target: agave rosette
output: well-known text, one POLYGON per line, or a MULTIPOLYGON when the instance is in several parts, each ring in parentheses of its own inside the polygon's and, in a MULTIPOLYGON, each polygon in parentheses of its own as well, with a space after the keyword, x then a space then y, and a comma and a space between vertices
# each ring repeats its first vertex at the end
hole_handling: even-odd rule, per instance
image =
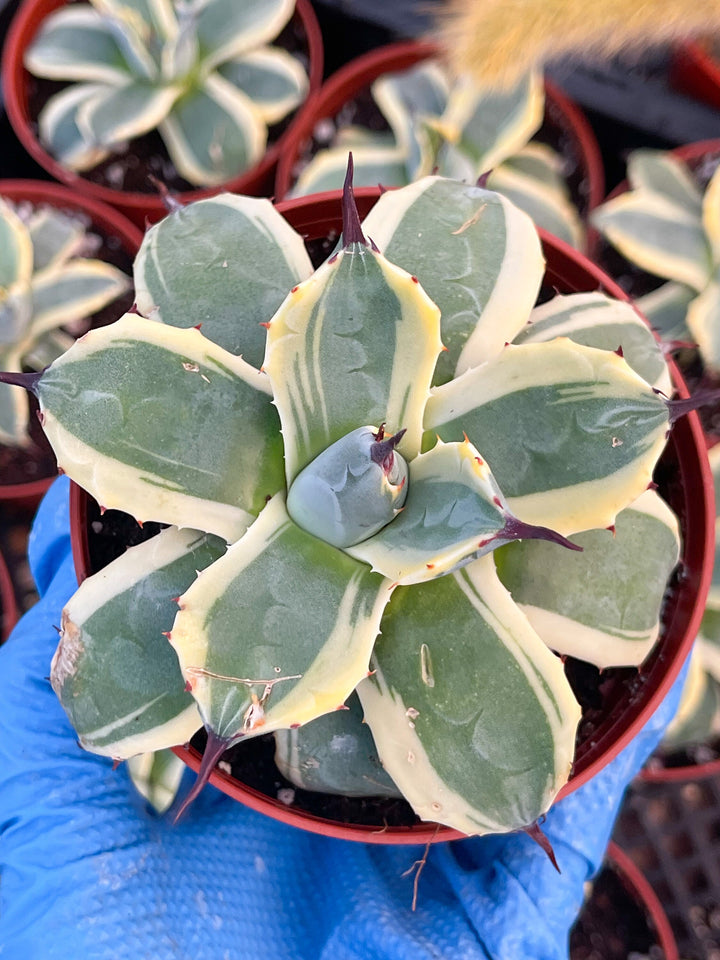
POLYGON ((689 166, 681 159, 668 152, 638 149, 628 160, 628 178, 631 189, 608 201, 593 212, 592 223, 625 258, 646 272, 670 281, 636 301, 638 305, 664 339, 696 342, 705 365, 716 373, 720 368, 720 190, 720 170, 714 171, 704 191, 689 166))
MULTIPOLYGON (((85 319, 113 301, 130 287, 130 279, 114 266, 87 256, 93 246, 93 238, 82 219, 47 206, 14 205, 0 197, 0 368, 19 373, 23 368, 42 369, 72 344, 73 337, 61 328, 85 319)), ((14 447, 28 444, 29 407, 26 394, 0 382, 0 442, 14 447)))
MULTIPOLYGON (((277 730, 279 754, 301 757, 303 738, 339 724, 354 744, 370 730, 382 767, 358 776, 368 792, 401 791, 419 815, 473 834, 529 827, 548 807, 570 774, 579 711, 556 650, 599 662, 639 663, 656 636, 660 598, 678 552, 676 519, 648 487, 669 426, 669 403, 616 352, 554 332, 547 316, 537 341, 507 345, 526 329, 545 269, 532 221, 498 193, 432 176, 382 196, 361 227, 346 189, 343 244, 315 273, 301 240, 267 201, 224 195, 180 208, 148 231, 134 269, 139 311, 83 339, 33 383, 60 465, 103 505, 172 525, 85 581, 63 611, 61 640, 52 666, 52 682, 85 748, 119 759, 185 742, 203 724, 209 732, 200 785, 227 746, 277 730)), ((593 318, 627 325, 638 338, 633 311, 596 294, 593 318)), ((591 326, 585 303, 558 296, 555 326, 591 326)), ((647 329, 640 353, 665 362, 647 329)))
POLYGON ((299 176, 291 196, 300 196, 341 187, 349 149, 353 151, 356 186, 403 186, 432 173, 473 183, 488 172, 487 187, 504 195, 530 215, 537 224, 579 249, 584 244, 584 230, 578 213, 570 198, 561 156, 546 144, 530 141, 543 122, 545 99, 542 77, 536 71, 529 74, 508 91, 485 90, 465 76, 454 80, 436 60, 428 60, 406 71, 382 74, 371 86, 372 97, 388 125, 388 131, 375 131, 359 126, 340 127, 330 147, 318 151, 299 176))
POLYGON ((70 169, 81 171, 91 169, 130 140, 157 129, 178 173, 193 185, 216 186, 250 169, 265 152, 269 126, 280 121, 306 98, 309 80, 298 58, 271 44, 292 17, 295 0, 132 0, 91 0, 91 4, 69 4, 52 13, 42 24, 24 59, 27 69, 34 75, 70 84, 48 100, 38 119, 41 140, 53 156, 70 169))

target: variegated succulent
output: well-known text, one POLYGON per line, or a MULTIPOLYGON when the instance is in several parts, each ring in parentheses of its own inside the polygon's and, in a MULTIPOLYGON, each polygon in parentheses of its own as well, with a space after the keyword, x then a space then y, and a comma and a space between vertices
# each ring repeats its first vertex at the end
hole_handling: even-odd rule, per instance
MULTIPOLYGON (((661 744, 663 753, 683 748, 695 749, 720 736, 720 516, 715 517, 715 560, 712 579, 700 628, 691 657, 689 670, 678 711, 661 744)), ((708 457, 714 480, 716 511, 720 505, 720 445, 715 445, 709 452, 708 457)))
POLYGON ((659 333, 668 340, 690 341, 697 344, 705 365, 716 373, 720 371, 720 169, 712 174, 704 192, 689 166, 671 153, 644 149, 635 151, 629 157, 627 170, 630 190, 606 202, 592 213, 591 222, 624 257, 644 271, 670 281, 648 294, 637 298, 636 303, 659 333))
POLYGON ((93 0, 89 3, 68 4, 46 18, 24 58, 27 69, 38 77, 69 82, 69 86, 50 98, 39 116, 39 136, 49 152, 70 169, 82 171, 92 168, 133 139, 158 129, 176 171, 192 185, 216 186, 250 169, 265 152, 269 125, 279 122, 307 95, 308 77, 298 58, 278 47, 269 46, 293 15, 293 0, 93 0))
POLYGON ((134 270, 139 311, 87 336, 29 385, 39 397, 45 428, 63 469, 104 505, 172 525, 85 581, 62 612, 60 643, 52 665, 52 682, 86 749, 119 759, 185 742, 204 724, 208 737, 198 789, 226 747, 277 730, 278 763, 303 782, 315 771, 314 789, 404 795, 419 816, 474 835, 530 827, 549 806, 570 773, 580 710, 555 650, 605 664, 639 664, 657 637, 660 599, 678 554, 676 518, 648 485, 676 408, 650 384, 669 389, 663 354, 632 308, 596 293, 556 298, 533 312, 545 265, 532 220, 497 193, 436 176, 383 195, 361 226, 346 185, 342 244, 314 273, 302 240, 267 201, 224 195, 176 209, 147 233, 134 270), (376 755, 368 774, 356 761, 376 755), (318 751, 307 738, 333 745, 318 751))
POLYGON ((467 77, 453 81, 439 62, 428 60, 404 72, 383 74, 372 84, 371 93, 390 130, 377 132, 360 126, 339 126, 329 148, 319 150, 300 174, 291 195, 298 196, 341 187, 349 148, 355 158, 355 186, 403 186, 434 172, 473 184, 488 172, 487 187, 508 197, 540 226, 579 249, 584 243, 584 226, 570 196, 564 173, 564 161, 556 151, 539 141, 529 142, 543 122, 545 100, 542 76, 532 72, 509 91, 482 90, 467 77))
MULTIPOLYGON (((23 368, 39 370, 54 360, 72 344, 74 338, 61 328, 84 320, 113 301, 130 287, 130 278, 112 265, 89 257, 100 240, 87 232, 87 224, 80 218, 47 206, 35 208, 28 204, 15 205, 0 197, 0 368, 20 373, 23 368)), ((28 425, 29 405, 25 394, 0 382, 0 443, 21 447, 29 442, 28 425)), ((75 332, 84 332, 75 326, 75 332)))

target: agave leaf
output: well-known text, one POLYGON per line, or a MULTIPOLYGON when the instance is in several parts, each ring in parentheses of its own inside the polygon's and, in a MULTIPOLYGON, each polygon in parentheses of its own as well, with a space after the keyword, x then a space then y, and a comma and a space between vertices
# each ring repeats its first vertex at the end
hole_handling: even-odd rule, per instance
MULTIPOLYGON (((33 371, 40 371, 55 361, 73 345, 76 338, 56 328, 43 335, 24 352, 23 363, 33 371)), ((13 393, 19 394, 20 390, 13 393)))
POLYGON ((313 269, 302 240, 267 200, 223 194, 175 210, 146 232, 134 264, 134 279, 138 309, 145 315, 177 327, 191 327, 201 323, 203 335, 230 352, 239 355, 255 366, 261 366, 265 349, 265 329, 259 325, 268 321, 286 297, 288 290, 311 275, 313 269))
POLYGON ((439 443, 430 451, 417 457, 409 464, 408 493, 401 513, 375 535, 346 550, 350 555, 364 561, 393 582, 406 585, 435 579, 504 542, 503 535, 508 516, 501 494, 487 466, 473 445, 465 440, 461 443, 439 443))
MULTIPOLYGON (((29 439, 27 430, 28 426, 29 406, 27 395, 24 391, 16 389, 6 383, 0 383, 0 443, 11 446, 23 446, 27 444, 29 439)), ((0 361, 3 371, 20 373, 22 369, 21 357, 15 349, 11 348, 4 350, 0 349, 0 361)))
POLYGON ((333 443, 359 426, 387 423, 389 434, 407 429, 397 449, 407 460, 419 453, 424 408, 436 359, 441 349, 439 312, 416 280, 368 246, 354 241, 328 260, 312 276, 294 289, 269 324, 264 370, 268 373, 282 425, 288 485, 306 465, 333 443))
POLYGON ((79 248, 85 238, 85 225, 77 217, 69 216, 51 207, 46 206, 35 210, 27 224, 33 247, 33 269, 35 273, 63 262, 79 252, 79 248))
POLYGON ((107 27, 112 33, 133 76, 142 81, 157 81, 159 77, 159 66, 150 50, 153 44, 152 25, 146 17, 149 12, 145 4, 128 3, 123 0, 89 0, 96 10, 101 14, 107 27))
POLYGON ((126 140, 140 136, 156 128, 169 113, 182 90, 179 86, 156 86, 149 83, 132 81, 121 87, 110 88, 83 102, 78 108, 76 122, 81 134, 88 143, 104 147, 116 146, 126 140))
POLYGON ((693 342, 697 343, 704 362, 708 368, 714 371, 720 370, 720 268, 716 268, 711 280, 697 297, 691 301, 687 308, 686 321, 693 342))
POLYGON ((639 149, 630 154, 627 165, 628 178, 633 189, 651 193, 666 198, 696 216, 700 217, 703 200, 702 194, 684 162, 674 157, 666 151, 639 149))
POLYGON ((27 50, 24 60, 25 67, 35 75, 61 81, 88 81, 114 85, 125 84, 131 79, 132 73, 107 21, 102 15, 87 4, 65 6, 54 12, 44 20, 33 42, 27 50))
POLYGON ((600 668, 639 665, 656 642, 660 626, 660 610, 668 579, 679 558, 679 540, 677 520, 669 507, 651 489, 618 515, 614 530, 590 530, 572 538, 584 551, 577 555, 555 550, 552 545, 536 541, 517 542, 500 548, 495 557, 499 576, 538 634, 554 650, 594 664, 600 668))
POLYGON ((171 36, 167 38, 161 49, 160 60, 161 76, 166 83, 182 82, 186 78, 192 74, 199 60, 199 46, 197 34, 195 15, 191 10, 185 8, 171 36))
POLYGON ((209 69, 243 54, 274 39, 291 18, 295 5, 294 0, 209 0, 200 7, 198 14, 198 32, 204 66, 209 69))
POLYGON ((282 49, 265 47, 234 58, 220 65, 217 72, 225 79, 245 93, 261 112, 264 122, 269 125, 278 122, 305 99, 309 84, 308 76, 298 60, 282 49))
POLYGON ((529 218, 497 193, 431 176, 403 189, 382 195, 362 226, 392 263, 413 272, 441 312, 441 337, 447 349, 438 360, 433 383, 440 384, 497 354, 525 324, 535 301, 545 268, 537 232, 529 218))
POLYGON ((180 174, 192 184, 219 185, 253 166, 260 158, 265 150, 267 131, 261 112, 243 92, 237 89, 216 72, 206 78, 202 87, 182 96, 158 126, 174 165, 180 174))
POLYGON ((408 181, 406 162, 402 152, 393 144, 348 144, 346 140, 343 146, 320 151, 302 171, 292 191, 292 197, 302 196, 342 187, 347 169, 348 150, 352 148, 354 168, 353 183, 355 187, 382 185, 384 187, 404 186, 408 181))
POLYGON ((14 285, 4 296, 0 296, 0 349, 13 349, 20 346, 26 339, 28 329, 32 316, 32 303, 31 288, 29 283, 14 285))
MULTIPOLYGON (((469 77, 460 78, 451 89, 446 110, 436 125, 448 142, 455 145, 473 161, 475 178, 499 165, 506 158, 524 147, 541 125, 544 113, 544 89, 541 75, 532 71, 513 88, 507 91, 491 91, 482 89, 469 77)), ((445 173, 441 159, 440 172, 445 173)))
MULTIPOLYGON (((9 204, 0 197, 0 303, 6 298, 9 288, 15 285, 25 285, 29 281, 33 271, 33 249, 31 237, 27 227, 9 204)), ((6 342, 6 321, 0 330, 0 342, 6 342)))
POLYGON ((549 806, 570 773, 579 710, 559 661, 547 650, 498 581, 491 557, 485 557, 453 574, 412 588, 398 587, 382 622, 382 630, 371 662, 375 673, 359 685, 358 692, 384 767, 421 818, 441 822, 470 835, 511 830, 531 825, 549 806))
POLYGON ((206 340, 197 330, 179 330, 128 313, 114 324, 89 332, 43 374, 37 386, 46 434, 64 471, 105 506, 126 510, 142 521, 149 519, 184 525, 190 516, 196 526, 232 540, 241 535, 267 498, 283 486, 281 437, 266 378, 249 365, 206 340))
POLYGON ((591 347, 608 350, 622 349, 625 361, 647 382, 670 397, 673 389, 671 377, 662 349, 653 335, 631 304, 616 300, 596 291, 567 295, 559 295, 532 311, 529 323, 514 340, 515 344, 546 342, 560 336, 591 347))
MULTIPOLYGON (((361 125, 350 124, 341 126, 337 131, 332 143, 336 147, 343 147, 346 152, 346 169, 347 167, 347 152, 363 146, 388 147, 396 146, 393 133, 389 130, 372 130, 361 125)), ((353 177, 353 186, 358 185, 355 181, 355 169, 353 177)))
POLYGON ((78 112, 86 103, 94 101, 98 96, 105 96, 111 88, 106 85, 93 83, 72 85, 56 94, 48 100, 38 117, 38 127, 41 140, 51 154, 60 162, 76 172, 90 169, 106 158, 109 153, 108 149, 87 142, 77 123, 78 112))
POLYGON ((487 183, 488 188, 500 192, 529 215, 535 224, 551 233, 577 249, 583 248, 584 240, 584 230, 577 211, 564 188, 562 179, 551 185, 526 174, 504 163, 492 171, 487 183))
POLYGON ((300 529, 289 519, 281 494, 272 499, 242 539, 204 573, 180 599, 180 610, 172 627, 171 641, 206 726, 226 743, 309 721, 341 706, 367 670, 369 657, 390 592, 388 582, 342 552, 300 529))
POLYGON ((554 149, 543 143, 533 141, 527 144, 520 150, 505 159, 502 165, 544 184, 548 187, 565 195, 567 194, 567 187, 564 177, 565 163, 563 159, 554 149))
POLYGON ((662 339, 667 341, 689 342, 692 338, 686 322, 687 308, 696 295, 696 291, 686 285, 672 282, 667 282, 653 291, 635 300, 635 305, 662 339))
POLYGON ((684 683, 678 711, 665 732, 661 747, 666 751, 704 742, 720 730, 720 688, 705 670, 700 647, 697 642, 691 655, 689 669, 684 683))
POLYGON ((164 38, 172 37, 176 34, 178 26, 172 0, 89 0, 97 9, 105 15, 118 19, 125 23, 146 42, 150 41, 151 30, 155 29, 164 38))
POLYGON ((129 288, 130 280, 122 271, 101 261, 80 258, 54 267, 50 267, 34 275, 31 286, 33 303, 33 315, 28 334, 34 338, 49 330, 75 320, 90 316, 114 300, 129 288))
POLYGON ((186 766, 184 762, 167 748, 162 750, 140 754, 127 760, 128 773, 133 784, 140 793, 160 816, 168 810, 176 798, 186 766))
POLYGON ((701 223, 697 215, 663 197, 647 192, 627 192, 591 212, 591 222, 627 259, 653 274, 688 285, 699 291, 704 288, 709 278, 711 267, 710 248, 701 223))
POLYGON ((363 711, 356 693, 352 693, 347 701, 347 709, 334 711, 298 728, 275 731, 275 762, 283 776, 299 788, 352 797, 374 796, 397 797, 403 796, 382 767, 368 725, 363 722, 363 711))
POLYGON ((702 221, 712 252, 713 260, 716 265, 720 259, 720 175, 716 169, 707 187, 702 202, 702 221))
POLYGON ((610 526, 618 512, 639 496, 650 483, 655 462, 664 447, 669 415, 666 404, 617 354, 576 344, 564 337, 546 343, 511 345, 492 361, 435 390, 426 408, 426 448, 434 445, 436 433, 445 441, 460 440, 465 433, 481 449, 512 512, 525 522, 544 525, 566 536, 587 529, 610 526))
POLYGON ((177 611, 175 599, 195 579, 197 571, 205 568, 224 552, 225 546, 219 539, 194 530, 169 529, 127 552, 98 573, 84 581, 62 612, 60 643, 52 662, 51 682, 85 749, 118 759, 186 742, 202 724, 192 697, 186 690, 176 657, 165 636, 177 611))
MULTIPOLYGON (((707 608, 716 611, 720 611, 720 516, 717 515, 720 511, 720 475, 720 444, 716 444, 708 451, 708 459, 713 478, 716 508, 715 531, 715 560, 710 588, 707 600, 707 608)), ((720 671, 718 671, 718 682, 720 682, 720 671)), ((720 629, 717 636, 720 637, 720 629)))
POLYGON ((448 81, 444 73, 436 63, 429 61, 403 72, 383 75, 373 83, 371 91, 373 97, 392 129, 397 146, 405 159, 406 175, 403 184, 431 174, 434 164, 434 155, 430 138, 426 131, 425 120, 439 117, 445 110, 450 90, 448 81))

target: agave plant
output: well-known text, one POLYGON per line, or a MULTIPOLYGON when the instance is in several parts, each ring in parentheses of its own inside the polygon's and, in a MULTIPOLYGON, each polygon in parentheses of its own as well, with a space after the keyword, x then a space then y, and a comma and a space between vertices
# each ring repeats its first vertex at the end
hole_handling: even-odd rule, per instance
MULTIPOLYGON (((677 714, 668 729, 661 745, 664 752, 690 747, 694 748, 720 736, 720 561, 718 555, 720 544, 720 517, 716 516, 715 527, 715 561, 712 579, 704 613, 692 653, 688 675, 683 690, 681 702, 677 714)), ((714 481, 716 508, 720 501, 720 445, 715 445, 709 452, 708 457, 714 481)))
POLYGON ((717 170, 711 177, 704 192, 690 168, 672 153, 638 149, 629 156, 628 177, 631 189, 597 208, 591 215, 592 223, 627 260, 649 273, 670 281, 651 293, 637 299, 637 304, 660 334, 668 340, 692 341, 697 344, 705 365, 714 372, 720 371, 720 181, 717 170))
POLYGON ((330 147, 319 150, 300 174, 291 195, 301 196, 342 186, 349 149, 354 153, 356 186, 401 186, 435 172, 473 184, 491 171, 486 186, 505 195, 534 219, 537 224, 579 249, 584 243, 584 227, 570 197, 564 174, 564 161, 551 147, 539 142, 529 142, 543 122, 545 98, 542 76, 532 72, 507 92, 483 89, 464 76, 453 82, 438 61, 428 60, 404 72, 382 74, 371 86, 372 97, 388 125, 388 131, 373 131, 360 126, 339 126, 330 147))
MULTIPOLYGON (((15 206, 0 197, 0 227, 2 254, 0 258, 0 365, 6 370, 20 372, 23 368, 40 369, 58 356, 72 344, 74 338, 59 328, 84 319, 101 309, 129 289, 130 279, 113 265, 83 255, 92 251, 94 238, 86 232, 86 223, 80 218, 46 206, 34 208, 30 204, 15 206)), ((0 383, 0 441, 8 445, 23 446, 29 442, 28 425, 29 407, 26 395, 0 383)))
POLYGON ((433 176, 383 196, 361 226, 346 184, 342 243, 314 273, 302 241, 267 201, 224 195, 179 208, 147 233, 134 269, 139 311, 91 333, 38 377, 5 377, 34 390, 61 467, 103 505, 172 525, 85 581, 62 612, 60 643, 52 665, 52 683, 85 748, 118 759, 183 743, 204 725, 208 737, 197 790, 227 747, 264 733, 316 733, 327 720, 357 727, 361 711, 377 753, 373 790, 401 792, 420 816, 475 834, 532 827, 569 776, 580 712, 555 649, 605 663, 639 663, 655 639, 661 594, 677 556, 677 521, 648 484, 677 408, 630 366, 633 362, 664 383, 664 356, 632 310, 597 294, 590 302, 559 296, 526 328, 545 269, 538 237, 530 219, 498 193, 433 176), (603 350, 608 325, 629 351, 603 350))
POLYGON ((48 16, 25 55, 25 66, 34 75, 71 84, 48 100, 39 117, 40 137, 50 153, 71 170, 84 171, 97 165, 110 154, 122 150, 127 141, 158 129, 177 172, 192 185, 218 185, 252 167, 265 152, 269 125, 279 122, 305 98, 309 82, 300 61, 280 48, 269 46, 292 16, 295 0, 263 0, 262 4, 239 0, 91 0, 91 4, 69 4, 48 16))

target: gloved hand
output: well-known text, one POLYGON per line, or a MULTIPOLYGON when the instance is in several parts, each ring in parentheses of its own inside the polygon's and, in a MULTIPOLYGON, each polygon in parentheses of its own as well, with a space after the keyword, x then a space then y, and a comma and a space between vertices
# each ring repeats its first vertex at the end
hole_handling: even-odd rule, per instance
POLYGON ((598 777, 553 808, 543 828, 553 846, 563 874, 558 875, 543 852, 526 834, 471 839, 432 846, 420 877, 416 912, 412 912, 413 878, 402 874, 423 855, 423 847, 384 847, 318 837, 259 815, 208 787, 178 824, 150 814, 131 786, 125 771, 81 749, 47 678, 62 606, 76 587, 68 530, 68 483, 63 477, 54 484, 39 510, 30 543, 30 560, 42 600, 25 616, 0 652, 0 857, 0 956, 5 960, 347 960, 462 958, 561 960, 567 956, 567 935, 583 900, 583 884, 599 866, 625 786, 654 747, 678 703, 679 683, 640 735, 598 777))

